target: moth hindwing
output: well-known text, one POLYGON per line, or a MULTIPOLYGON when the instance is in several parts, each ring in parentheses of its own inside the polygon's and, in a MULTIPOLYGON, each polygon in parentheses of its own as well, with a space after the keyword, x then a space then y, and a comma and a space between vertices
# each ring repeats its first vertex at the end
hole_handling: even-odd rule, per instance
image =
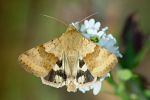
POLYGON ((89 85, 96 81, 97 78, 102 76, 109 72, 116 64, 117 60, 116 56, 111 53, 105 49, 97 45, 91 41, 85 38, 78 32, 74 26, 70 25, 65 33, 63 33, 60 37, 36 47, 29 50, 19 56, 19 61, 24 65, 24 69, 29 72, 32 73, 38 77, 41 77, 42 82, 47 85, 58 88, 60 87, 67 86, 67 91, 71 91, 74 92, 80 87, 84 87, 85 85, 89 85))

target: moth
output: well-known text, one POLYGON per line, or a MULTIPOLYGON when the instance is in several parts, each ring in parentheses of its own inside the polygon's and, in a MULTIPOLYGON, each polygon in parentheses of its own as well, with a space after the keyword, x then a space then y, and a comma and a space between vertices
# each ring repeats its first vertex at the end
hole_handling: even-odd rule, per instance
POLYGON ((65 86, 67 87, 67 91, 70 92, 76 92, 79 87, 82 87, 87 86, 94 83, 99 78, 103 76, 111 70, 117 63, 118 62, 117 57, 106 49, 98 45, 84 37, 82 35, 80 32, 78 32, 74 25, 69 25, 66 31, 59 37, 55 39, 41 45, 35 47, 25 52, 18 57, 19 61, 24 65, 23 67, 26 71, 31 73, 38 77, 40 77, 42 81, 42 83, 53 87, 58 88, 65 86))

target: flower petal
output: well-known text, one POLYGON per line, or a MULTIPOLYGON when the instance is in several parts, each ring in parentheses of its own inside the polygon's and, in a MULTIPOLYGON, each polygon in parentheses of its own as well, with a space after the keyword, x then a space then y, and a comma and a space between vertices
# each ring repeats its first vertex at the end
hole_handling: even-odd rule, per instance
POLYGON ((108 32, 108 27, 104 27, 103 29, 102 27, 102 31, 106 32, 107 30, 108 32))
POLYGON ((85 86, 87 87, 79 87, 79 91, 81 91, 82 93, 86 93, 85 92, 90 90, 91 89, 90 86, 85 86))
POLYGON ((93 28, 93 33, 91 34, 97 35, 97 30, 94 30, 93 28))
POLYGON ((90 34, 97 35, 97 30, 91 29, 87 29, 87 34, 90 34))
POLYGON ((97 34, 99 37, 100 39, 104 34, 104 32, 103 31, 99 31, 97 34))
POLYGON ((81 25, 80 31, 82 32, 86 32, 86 28, 85 25, 81 25))
POLYGON ((93 89, 93 94, 96 95, 100 92, 101 88, 102 82, 99 81, 95 83, 93 89))
POLYGON ((89 28, 89 21, 87 20, 84 21, 85 28, 89 28))
POLYGON ((90 39, 90 38, 92 35, 91 34, 83 33, 82 34, 85 38, 90 39))
POLYGON ((93 33, 93 29, 87 29, 87 33, 90 34, 92 34, 93 33))
POLYGON ((93 27, 95 23, 95 20, 94 19, 90 19, 89 22, 89 28, 93 27))
POLYGON ((100 22, 96 22, 94 26, 96 30, 99 30, 100 26, 100 22))

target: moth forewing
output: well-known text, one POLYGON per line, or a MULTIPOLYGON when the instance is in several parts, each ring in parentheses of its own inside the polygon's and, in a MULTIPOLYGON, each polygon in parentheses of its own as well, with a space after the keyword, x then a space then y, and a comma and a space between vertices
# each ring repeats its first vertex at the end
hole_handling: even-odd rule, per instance
POLYGON ((88 54, 85 58, 84 58, 88 66, 90 66, 89 69, 90 69, 93 76, 98 77, 104 76, 104 75, 110 71, 111 71, 112 68, 116 65, 118 61, 116 56, 104 48, 100 47, 101 46, 96 46, 93 53, 88 54))
POLYGON ((44 79, 44 77, 41 77, 41 80, 43 84, 57 88, 59 88, 65 85, 65 82, 60 83, 56 83, 50 82, 44 79))
POLYGON ((23 68, 27 71, 34 74, 34 75, 38 77, 45 76, 48 72, 49 71, 45 68, 44 67, 44 62, 46 64, 44 60, 46 59, 43 59, 40 55, 38 49, 40 48, 37 47, 35 48, 33 48, 20 55, 18 58, 19 62, 23 64, 23 68))
POLYGON ((107 60, 104 61, 101 65, 101 66, 96 67, 92 70, 92 74, 98 76, 99 77, 103 76, 107 73, 111 71, 116 65, 118 61, 116 57, 112 54, 109 56, 108 56, 107 60))

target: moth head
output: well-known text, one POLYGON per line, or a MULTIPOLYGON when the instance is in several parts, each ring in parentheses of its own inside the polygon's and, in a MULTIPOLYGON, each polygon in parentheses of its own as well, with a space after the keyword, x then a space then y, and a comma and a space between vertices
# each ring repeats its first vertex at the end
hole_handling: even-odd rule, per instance
POLYGON ((68 28, 67 27, 67 32, 72 31, 73 31, 77 30, 75 26, 71 24, 70 24, 68 28))

